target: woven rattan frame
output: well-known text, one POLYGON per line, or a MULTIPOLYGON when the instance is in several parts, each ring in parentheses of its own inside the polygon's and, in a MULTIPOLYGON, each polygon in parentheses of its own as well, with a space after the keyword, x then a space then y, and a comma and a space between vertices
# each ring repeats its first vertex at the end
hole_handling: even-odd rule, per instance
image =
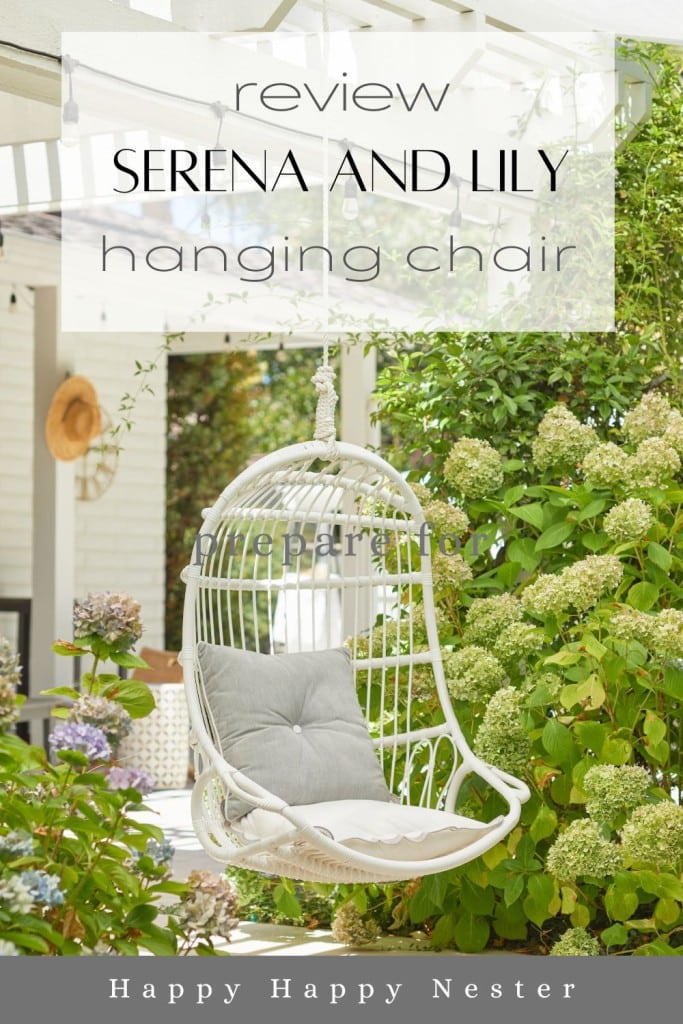
MULTIPOLYGON (((194 826, 205 850, 218 861, 310 881, 395 881, 457 867, 491 848, 516 825, 529 791, 524 783, 477 758, 466 744, 446 690, 436 626, 430 556, 417 544, 425 519, 417 499, 400 474, 376 454, 348 443, 314 441, 285 448, 258 461, 233 480, 206 514, 191 561, 182 574, 186 584, 182 657, 197 772, 192 804, 194 826), (295 806, 290 806, 229 765, 221 755, 197 671, 196 645, 199 641, 275 652, 272 624, 278 595, 288 590, 300 612, 286 623, 286 650, 301 649, 315 595, 325 594, 341 611, 361 702, 390 786, 402 802, 453 811, 463 780, 472 772, 503 796, 508 808, 498 826, 455 853, 428 860, 393 861, 352 851, 303 823, 295 806), (281 815, 292 829, 276 839, 248 842, 224 816, 225 796, 231 790, 248 803, 281 815), (294 534, 307 539, 332 534, 342 551, 341 565, 331 572, 329 556, 294 557, 294 534), (411 719, 412 693, 429 685, 444 722, 426 727, 411 719), (361 638, 371 629, 378 607, 387 610, 401 608, 400 619, 385 613, 369 644, 361 638), (284 534, 290 534, 290 558, 283 561, 284 534), (384 537, 371 549, 372 536, 384 537)), ((332 626, 319 648, 333 645, 332 626)), ((332 541, 320 542, 322 552, 332 541)))

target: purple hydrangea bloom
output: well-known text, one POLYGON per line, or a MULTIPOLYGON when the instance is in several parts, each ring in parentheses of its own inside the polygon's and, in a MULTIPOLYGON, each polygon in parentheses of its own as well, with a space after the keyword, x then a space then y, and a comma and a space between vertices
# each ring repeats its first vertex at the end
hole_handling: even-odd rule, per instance
POLYGON ((154 839, 148 839, 144 853, 140 851, 134 851, 133 856, 135 861, 138 861, 143 855, 151 858, 156 867, 170 863, 175 853, 175 849, 168 839, 166 837, 160 842, 154 839))
POLYGON ((4 835, 0 836, 0 856, 6 856, 14 858, 29 856, 33 853, 34 843, 32 836, 25 830, 22 829, 18 830, 13 830, 4 835))
POLYGON ((58 906, 64 904, 64 895, 59 886, 59 879, 41 870, 29 870, 22 872, 20 877, 23 884, 27 889, 35 902, 50 907, 58 906))
POLYGON ((151 792, 154 786, 154 780, 147 772, 141 769, 112 766, 107 773, 107 780, 110 789, 115 790, 133 788, 137 790, 143 795, 151 792))
POLYGON ((142 624, 140 618, 140 604, 125 593, 96 592, 88 594, 87 598, 76 605, 74 612, 74 634, 76 638, 96 636, 119 651, 129 650, 142 634, 142 624))
POLYGON ((103 731, 92 725, 83 723, 67 722, 57 726, 49 737, 50 747, 53 753, 62 750, 71 750, 84 753, 90 761, 110 759, 112 753, 110 745, 103 731))

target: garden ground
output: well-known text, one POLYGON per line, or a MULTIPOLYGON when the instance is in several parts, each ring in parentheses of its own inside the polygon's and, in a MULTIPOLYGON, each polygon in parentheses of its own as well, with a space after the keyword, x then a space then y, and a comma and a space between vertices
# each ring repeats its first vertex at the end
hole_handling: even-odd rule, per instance
MULTIPOLYGON (((358 951, 333 940, 330 930, 243 921, 233 933, 230 943, 216 938, 216 948, 229 951, 231 955, 325 956, 338 955, 358 955, 358 951)), ((203 850, 192 826, 190 806, 191 788, 158 790, 148 796, 145 802, 150 811, 136 816, 162 827, 176 851, 172 863, 173 877, 184 880, 192 870, 208 870, 221 873, 221 865, 216 862, 203 850)), ((409 938, 384 936, 377 944, 365 947, 359 952, 377 955, 412 955, 421 948, 434 955, 434 951, 425 944, 409 938)), ((462 955, 449 949, 444 955, 462 955)))

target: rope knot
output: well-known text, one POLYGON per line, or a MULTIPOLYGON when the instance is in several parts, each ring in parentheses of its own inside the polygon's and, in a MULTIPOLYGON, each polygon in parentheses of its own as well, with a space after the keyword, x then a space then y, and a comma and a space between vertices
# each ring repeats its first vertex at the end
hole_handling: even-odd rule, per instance
POLYGON ((335 373, 331 365, 321 365, 311 379, 318 394, 318 400, 316 412, 315 440, 321 441, 331 444, 335 439, 335 409, 338 399, 334 385, 335 373))

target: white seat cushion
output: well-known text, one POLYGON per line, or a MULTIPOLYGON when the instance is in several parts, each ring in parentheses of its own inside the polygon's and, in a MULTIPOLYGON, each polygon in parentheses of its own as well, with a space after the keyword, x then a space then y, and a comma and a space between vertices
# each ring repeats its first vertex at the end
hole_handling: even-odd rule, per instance
MULTIPOLYGON (((298 806, 294 809, 305 821, 350 850, 392 861, 427 860, 458 851, 491 832, 503 821, 501 816, 486 824, 456 814, 419 807, 369 800, 348 799, 298 806)), ((255 809, 238 822, 239 831, 246 841, 271 838, 291 830, 291 824, 278 813, 255 809)))

